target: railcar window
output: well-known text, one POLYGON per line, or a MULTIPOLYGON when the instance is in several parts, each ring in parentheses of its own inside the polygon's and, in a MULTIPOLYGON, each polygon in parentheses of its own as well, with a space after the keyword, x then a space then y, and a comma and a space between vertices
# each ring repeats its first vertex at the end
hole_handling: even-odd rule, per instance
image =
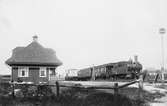
POLYGON ((105 70, 103 66, 101 69, 101 72, 105 72, 103 71, 105 70))
POLYGON ((107 66, 107 69, 110 70, 115 66, 107 66))

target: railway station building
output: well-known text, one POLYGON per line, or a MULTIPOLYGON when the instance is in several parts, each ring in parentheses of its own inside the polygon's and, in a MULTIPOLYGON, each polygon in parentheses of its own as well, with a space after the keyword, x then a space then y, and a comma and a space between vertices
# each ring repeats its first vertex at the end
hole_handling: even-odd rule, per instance
POLYGON ((18 82, 35 83, 33 84, 47 83, 51 80, 57 79, 56 78, 56 68, 61 65, 62 65, 62 62, 58 59, 54 50, 50 48, 46 48, 41 45, 38 41, 38 36, 33 36, 33 40, 28 46, 24 47, 17 47, 13 49, 12 55, 5 63, 11 67, 11 80, 14 81, 18 82))

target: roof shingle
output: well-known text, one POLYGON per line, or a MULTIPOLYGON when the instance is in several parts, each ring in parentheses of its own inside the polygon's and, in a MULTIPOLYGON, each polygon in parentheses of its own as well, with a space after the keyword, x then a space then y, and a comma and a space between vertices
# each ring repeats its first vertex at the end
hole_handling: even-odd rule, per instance
POLYGON ((9 66, 14 65, 48 65, 57 66, 62 65, 62 62, 58 59, 54 50, 49 48, 45 48, 37 42, 35 41, 34 41, 26 47, 16 47, 13 51, 11 58, 9 58, 6 62, 6 64, 11 65, 9 66))

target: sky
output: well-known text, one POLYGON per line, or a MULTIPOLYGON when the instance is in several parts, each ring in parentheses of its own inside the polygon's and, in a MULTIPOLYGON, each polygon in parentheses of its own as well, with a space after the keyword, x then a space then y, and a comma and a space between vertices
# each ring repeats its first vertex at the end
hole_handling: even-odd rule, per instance
MULTIPOLYGON (((54 49, 58 58, 63 62, 63 65, 58 68, 61 73, 64 69, 77 68, 83 68, 95 65, 120 61, 129 60, 129 58, 133 58, 134 55, 138 55, 138 61, 142 64, 144 68, 155 68, 160 69, 162 64, 161 45, 161 36, 159 32, 160 28, 167 28, 167 0, 0 0, 0 70, 0 74, 10 74, 10 67, 5 64, 5 61, 12 55, 12 51, 15 47, 20 46, 26 46, 32 42, 32 36, 37 34, 39 38, 39 43, 45 47, 54 49)), ((165 67, 167 67, 167 33, 163 35, 164 41, 165 67)))

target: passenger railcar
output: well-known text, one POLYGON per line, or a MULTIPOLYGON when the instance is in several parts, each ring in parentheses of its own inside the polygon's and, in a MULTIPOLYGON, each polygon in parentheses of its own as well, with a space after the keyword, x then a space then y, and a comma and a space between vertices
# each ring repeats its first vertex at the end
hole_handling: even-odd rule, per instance
POLYGON ((92 77, 94 73, 95 79, 111 79, 113 79, 111 80, 120 79, 133 79, 138 78, 141 70, 142 70, 142 65, 138 62, 126 61, 123 61, 115 63, 110 63, 96 66, 83 69, 81 69, 78 73, 78 80, 90 80, 92 77))

